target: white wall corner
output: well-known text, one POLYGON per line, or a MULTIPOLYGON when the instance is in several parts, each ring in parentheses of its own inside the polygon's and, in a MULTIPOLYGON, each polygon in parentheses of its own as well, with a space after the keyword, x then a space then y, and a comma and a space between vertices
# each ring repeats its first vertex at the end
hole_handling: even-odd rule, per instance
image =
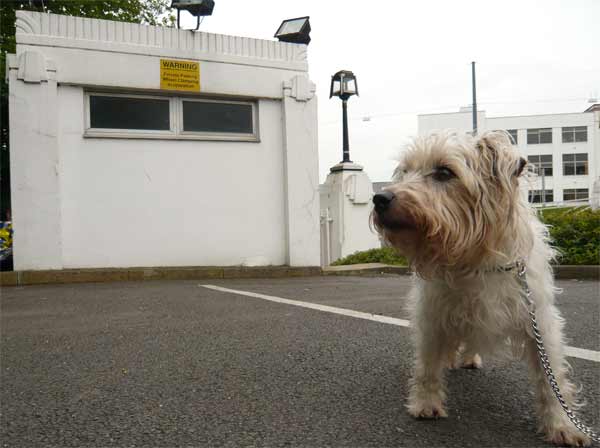
POLYGON ((306 76, 298 75, 290 80, 284 81, 283 86, 284 96, 292 97, 298 101, 303 102, 309 101, 315 96, 316 90, 316 85, 309 79, 306 76))
POLYGON ((16 28, 16 34, 41 34, 41 24, 40 17, 37 12, 20 10, 21 11, 16 11, 16 20, 15 24, 16 28))
MULTIPOLYGON (((22 53, 18 56, 18 68, 17 79, 29 83, 38 83, 48 80, 48 72, 47 62, 44 56, 40 52, 30 50, 22 53)), ((54 73, 56 71, 54 65, 50 64, 54 70, 54 73)))
POLYGON ((317 113, 317 100, 313 82, 302 76, 296 76, 290 80, 283 83, 283 111, 284 175, 286 191, 286 216, 287 262, 290 266, 320 266, 320 223, 319 200, 318 164, 317 113))
POLYGON ((15 270, 41 269, 59 269, 63 267, 62 258, 62 239, 60 205, 60 159, 58 143, 57 84, 52 74, 56 71, 55 67, 40 54, 34 51, 20 53, 20 58, 9 57, 9 112, 10 126, 12 215, 14 228, 14 260, 15 270))

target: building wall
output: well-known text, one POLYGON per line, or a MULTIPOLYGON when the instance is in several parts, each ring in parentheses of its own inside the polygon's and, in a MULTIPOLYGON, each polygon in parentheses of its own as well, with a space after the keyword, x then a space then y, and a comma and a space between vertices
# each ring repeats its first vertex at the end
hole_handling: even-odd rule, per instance
MULTIPOLYGON (((562 202, 564 189, 580 189, 587 188, 591 196, 593 182, 600 177, 600 145, 599 132, 600 112, 591 112, 503 117, 486 117, 484 112, 478 113, 479 131, 517 129, 517 145, 524 156, 552 154, 553 176, 544 178, 545 190, 553 190, 554 202, 562 202), (588 175, 564 175, 562 155, 575 153, 588 153, 588 175), (587 142, 567 143, 562 143, 562 127, 587 126, 587 142), (552 128, 552 143, 544 144, 527 144, 527 129, 552 128)), ((418 119, 419 127, 419 135, 442 129, 455 129, 459 131, 468 132, 472 131, 471 112, 458 112, 454 113, 420 115, 418 119)), ((528 190, 542 190, 542 179, 539 175, 530 186, 528 190)))
POLYGON ((223 265, 273 265, 316 266, 320 263, 318 189, 317 117, 315 87, 307 77, 306 46, 268 41, 30 12, 17 12, 17 53, 9 57, 12 194, 15 270, 95 267, 223 265), (215 141, 203 139, 90 137, 85 134, 86 121, 85 92, 138 93, 182 97, 251 100, 258 104, 259 141, 215 141), (192 60, 200 63, 200 93, 160 90, 160 58, 192 60))

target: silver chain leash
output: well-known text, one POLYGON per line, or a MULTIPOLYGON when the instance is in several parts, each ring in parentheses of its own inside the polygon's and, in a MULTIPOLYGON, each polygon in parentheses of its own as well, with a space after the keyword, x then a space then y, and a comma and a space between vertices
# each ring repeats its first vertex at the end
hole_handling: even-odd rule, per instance
POLYGON ((516 263, 518 278, 522 286, 524 292, 524 296, 528 305, 528 311, 530 316, 537 349, 540 361, 552 390, 564 411, 570 420, 578 430, 590 437, 594 442, 600 442, 600 436, 583 423, 568 406, 560 391, 559 386, 550 364, 549 358, 545 349, 542 336, 538 326, 535 311, 535 304, 531 298, 531 291, 528 286, 526 275, 526 267, 524 262, 520 261, 516 263))

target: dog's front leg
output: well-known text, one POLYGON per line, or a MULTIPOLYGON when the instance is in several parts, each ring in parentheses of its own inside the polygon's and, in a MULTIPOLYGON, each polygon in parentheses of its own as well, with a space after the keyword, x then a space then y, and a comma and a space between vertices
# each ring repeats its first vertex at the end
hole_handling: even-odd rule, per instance
MULTIPOLYGON (((591 439, 579 431, 569 420, 549 384, 545 371, 541 364, 535 340, 531 338, 526 342, 526 354, 530 368, 530 377, 536 388, 537 408, 540 426, 540 431, 544 433, 549 442, 562 446, 587 446, 591 444, 591 439)), ((557 309, 552 305, 547 305, 538 309, 536 313, 538 323, 544 342, 549 361, 562 395, 569 407, 576 408, 575 395, 576 388, 567 377, 569 366, 565 358, 563 340, 563 321, 557 309)))
POLYGON ((446 396, 444 378, 444 369, 450 357, 458 347, 449 343, 449 338, 443 336, 441 330, 428 324, 426 328, 416 328, 416 359, 413 378, 411 382, 407 407, 410 414, 415 417, 428 419, 448 416, 444 406, 446 396))

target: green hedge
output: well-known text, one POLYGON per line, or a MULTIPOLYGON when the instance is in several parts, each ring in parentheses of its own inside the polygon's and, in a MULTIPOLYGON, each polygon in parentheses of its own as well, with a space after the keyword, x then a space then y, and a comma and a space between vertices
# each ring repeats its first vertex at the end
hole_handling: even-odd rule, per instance
MULTIPOLYGON (((589 208, 570 208, 554 208, 540 209, 539 214, 542 221, 548 224, 553 246, 561 253, 556 263, 567 265, 600 265, 600 210, 593 211, 589 208)), ((405 258, 397 254, 393 248, 380 248, 355 253, 336 261, 331 265, 347 265, 367 263, 381 263, 406 266, 407 262, 405 258)))
POLYGON ((332 263, 332 265, 347 265, 369 263, 382 263, 392 265, 397 265, 406 266, 407 262, 405 258, 397 254, 393 248, 386 247, 384 248, 372 249, 360 252, 356 252, 346 257, 340 259, 332 263))
POLYGON ((559 251, 560 255, 557 262, 566 265, 600 265, 600 210, 593 211, 589 208, 550 208, 539 210, 540 218, 548 225, 553 246, 559 251))

